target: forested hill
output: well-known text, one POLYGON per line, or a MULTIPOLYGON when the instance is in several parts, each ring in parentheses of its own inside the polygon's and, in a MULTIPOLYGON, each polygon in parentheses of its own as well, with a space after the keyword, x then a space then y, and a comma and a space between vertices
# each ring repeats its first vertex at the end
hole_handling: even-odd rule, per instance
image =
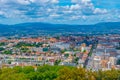
POLYGON ((13 25, 0 25, 0 36, 12 36, 16 35, 21 36, 36 35, 44 35, 42 34, 46 35, 49 34, 53 35, 54 34, 59 34, 61 33, 66 34, 71 33, 75 34, 73 33, 78 33, 80 32, 88 34, 89 33, 95 33, 93 34, 100 33, 120 33, 120 22, 108 22, 104 23, 100 23, 93 25, 71 25, 61 24, 57 24, 41 23, 24 23, 13 25))

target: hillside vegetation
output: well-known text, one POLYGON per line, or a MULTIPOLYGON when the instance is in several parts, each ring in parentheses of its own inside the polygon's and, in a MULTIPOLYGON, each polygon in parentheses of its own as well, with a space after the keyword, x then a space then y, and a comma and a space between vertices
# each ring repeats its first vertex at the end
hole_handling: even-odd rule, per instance
POLYGON ((44 65, 46 66, 34 67, 30 66, 26 67, 20 67, 8 68, 4 68, 0 69, 0 80, 120 80, 120 70, 116 70, 102 71, 92 72, 94 71, 89 71, 83 68, 70 67, 66 66, 52 66, 44 65))

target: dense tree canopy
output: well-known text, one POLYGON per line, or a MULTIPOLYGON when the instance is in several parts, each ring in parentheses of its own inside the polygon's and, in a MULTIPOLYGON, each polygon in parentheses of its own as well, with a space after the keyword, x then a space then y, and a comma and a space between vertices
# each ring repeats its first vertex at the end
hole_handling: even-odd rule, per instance
POLYGON ((29 47, 27 46, 34 47, 39 47, 43 45, 43 43, 42 42, 36 43, 29 43, 21 42, 14 46, 15 47, 20 48, 21 47, 29 47))
POLYGON ((12 51, 10 50, 6 50, 1 53, 3 54, 12 54, 12 51))
POLYGON ((0 46, 4 46, 6 44, 4 42, 0 42, 0 46))
POLYGON ((4 68, 0 69, 0 80, 120 80, 120 70, 115 70, 101 71, 101 70, 96 72, 87 70, 84 68, 80 68, 65 66, 52 66, 44 65, 46 66, 32 67, 33 66, 22 67, 6 68, 4 68))
POLYGON ((6 50, 2 47, 0 47, 0 51, 6 50))

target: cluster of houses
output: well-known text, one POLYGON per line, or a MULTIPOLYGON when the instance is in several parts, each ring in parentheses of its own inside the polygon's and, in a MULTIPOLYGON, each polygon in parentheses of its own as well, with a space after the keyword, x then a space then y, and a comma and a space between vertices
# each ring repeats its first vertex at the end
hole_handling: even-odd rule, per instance
POLYGON ((94 48, 92 55, 89 60, 89 64, 87 66, 88 69, 98 70, 100 69, 105 70, 109 70, 113 68, 114 69, 120 69, 120 49, 116 49, 119 48, 120 48, 120 36, 118 35, 110 35, 106 36, 99 36, 98 39, 99 37, 99 42, 96 48, 95 50, 94 48))
POLYGON ((89 37, 83 36, 74 36, 64 37, 66 36, 48 38, 43 37, 41 38, 29 38, 11 39, 2 39, 1 38, 0 43, 5 43, 2 45, 0 45, 0 48, 5 48, 2 50, 0 50, 0 67, 4 67, 25 66, 34 66, 47 65, 45 64, 52 65, 57 65, 74 66, 78 66, 87 67, 87 69, 99 70, 100 69, 104 70, 108 70, 112 68, 119 69, 120 69, 120 50, 118 49, 116 49, 120 47, 120 35, 99 35, 95 36, 91 36, 89 37), (12 52, 9 54, 4 53, 8 51, 5 50, 9 50, 12 52), (99 41, 98 42, 95 47, 94 43, 95 41, 99 41), (25 44, 27 45, 24 45, 25 44), (19 46, 20 45, 22 46, 19 46))
POLYGON ((13 39, 7 40, 9 39, 0 40, 0 43, 6 43, 0 47, 6 48, 5 49, 5 51, 7 50, 11 50, 12 52, 13 53, 9 54, 4 53, 4 49, 3 51, 0 51, 1 58, 0 59, 0 63, 1 65, 10 67, 17 66, 26 66, 30 65, 37 66, 46 64, 53 65, 64 65, 71 66, 84 65, 84 63, 87 58, 89 53, 92 46, 92 44, 90 44, 87 46, 84 42, 83 44, 84 38, 82 37, 78 37, 80 38, 74 37, 60 37, 60 39, 52 38, 29 38, 13 39), (41 46, 37 46, 37 47, 33 45, 33 46, 24 45, 23 43, 28 44, 37 44, 41 46), (21 48, 27 48, 27 51, 23 52, 22 52, 21 48), (17 47, 16 45, 20 44, 22 41, 23 46, 17 47))

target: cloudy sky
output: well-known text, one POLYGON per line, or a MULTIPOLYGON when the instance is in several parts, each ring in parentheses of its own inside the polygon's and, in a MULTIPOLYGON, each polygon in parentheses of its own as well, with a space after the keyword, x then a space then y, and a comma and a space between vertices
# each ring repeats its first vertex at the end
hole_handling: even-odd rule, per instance
POLYGON ((59 24, 93 24, 101 22, 116 22, 120 21, 120 0, 0 0, 0 23, 3 24, 13 24, 29 22, 43 22, 59 24))

